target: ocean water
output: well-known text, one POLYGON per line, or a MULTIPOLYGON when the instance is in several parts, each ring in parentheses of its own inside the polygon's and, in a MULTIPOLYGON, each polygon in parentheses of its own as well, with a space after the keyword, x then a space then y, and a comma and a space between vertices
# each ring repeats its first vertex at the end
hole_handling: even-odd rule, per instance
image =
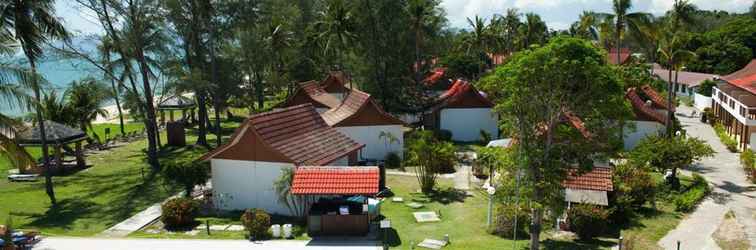
MULTIPOLYGON (((42 61, 38 65, 37 70, 50 84, 43 87, 43 92, 48 92, 54 90, 60 95, 65 91, 72 81, 79 80, 91 76, 99 79, 103 79, 102 71, 85 61, 78 59, 69 59, 47 58, 42 61)), ((0 113, 12 116, 20 116, 30 111, 20 109, 19 107, 10 107, 7 102, 1 102, 0 109, 0 113)), ((19 65, 28 69, 29 66, 26 60, 17 60, 19 65)))

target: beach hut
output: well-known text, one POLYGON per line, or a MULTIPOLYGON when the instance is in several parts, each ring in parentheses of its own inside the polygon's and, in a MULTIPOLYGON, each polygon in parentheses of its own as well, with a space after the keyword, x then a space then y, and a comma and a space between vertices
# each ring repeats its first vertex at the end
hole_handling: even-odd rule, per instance
MULTIPOLYGON (((82 147, 82 143, 88 136, 81 130, 74 128, 52 121, 44 121, 45 133, 45 140, 48 146, 53 149, 52 161, 50 165, 54 175, 66 170, 66 168, 85 168, 86 164, 83 153, 82 147), (75 144, 74 152, 70 152, 75 158, 74 164, 69 164, 65 161, 63 151, 67 149, 69 144, 75 144)), ((16 139, 19 145, 23 147, 42 147, 42 142, 41 129, 36 126, 19 131, 16 135, 16 139)), ((37 167, 23 171, 30 174, 39 174, 45 171, 40 164, 37 167)))
POLYGON ((307 82, 300 83, 295 93, 291 95, 284 101, 275 106, 278 108, 283 108, 295 106, 309 103, 314 106, 318 113, 322 113, 330 109, 338 107, 341 102, 337 96, 327 93, 317 81, 309 81, 307 82))
POLYGON ((323 113, 322 116, 328 125, 335 128, 342 133, 348 136, 357 142, 365 145, 365 148, 361 151, 360 160, 383 160, 388 153, 392 152, 402 156, 404 142, 403 129, 404 122, 396 118, 382 109, 369 94, 355 89, 350 91, 343 103, 337 107, 323 113))
POLYGON ((167 111, 169 114, 169 121, 172 122, 176 121, 174 111, 181 111, 181 120, 194 120, 194 109, 196 108, 196 104, 194 100, 190 98, 183 96, 179 95, 175 95, 165 99, 158 103, 157 108, 160 113, 161 123, 166 123, 165 112, 167 111))
POLYGON ((452 132, 452 140, 469 142, 473 141, 477 141, 481 139, 481 131, 484 131, 491 135, 493 140, 498 138, 498 115, 493 112, 494 104, 489 100, 470 83, 462 79, 458 79, 453 83, 452 87, 441 95, 437 100, 437 104, 431 107, 430 114, 425 117, 426 126, 436 129, 446 130, 452 132))
POLYGON ((360 150, 365 146, 327 125, 311 103, 299 105, 258 114, 247 118, 235 132, 228 143, 202 156, 201 160, 210 161, 214 204, 220 210, 241 210, 249 208, 261 208, 269 213, 285 215, 294 215, 286 205, 279 201, 279 194, 275 192, 274 184, 280 177, 283 170, 303 166, 344 166, 355 165, 360 150))

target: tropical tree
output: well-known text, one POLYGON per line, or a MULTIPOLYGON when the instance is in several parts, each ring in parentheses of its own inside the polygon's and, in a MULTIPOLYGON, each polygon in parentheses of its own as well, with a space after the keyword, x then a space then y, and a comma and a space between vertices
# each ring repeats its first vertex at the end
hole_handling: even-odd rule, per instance
POLYGON ((542 20, 540 16, 534 13, 526 13, 525 16, 525 20, 520 27, 520 31, 522 43, 525 49, 529 48, 532 44, 541 44, 546 41, 547 32, 547 28, 546 23, 542 20))
POLYGON ((661 172, 671 170, 671 175, 670 177, 671 183, 675 188, 679 187, 679 182, 677 179, 677 170, 687 166, 706 157, 712 157, 715 153, 711 147, 704 141, 695 137, 677 136, 670 138, 666 138, 655 136, 643 138, 637 147, 630 152, 630 161, 636 166, 645 166, 649 165, 661 172))
POLYGON ((320 20, 314 24, 318 33, 318 38, 322 43, 324 55, 335 55, 336 61, 334 62, 338 65, 339 69, 343 69, 345 57, 350 50, 349 47, 357 38, 355 31, 354 20, 353 14, 350 9, 347 2, 343 0, 330 0, 327 4, 325 10, 320 13, 320 20))
MULTIPOLYGON (((485 20, 476 15, 473 19, 467 18, 467 21, 472 31, 464 37, 462 45, 465 47, 465 54, 481 58, 487 57, 486 56, 489 51, 489 44, 491 41, 492 36, 490 34, 489 26, 486 27, 485 20)), ((483 71, 482 65, 478 63, 478 71, 477 76, 481 75, 483 71)))
POLYGON ((415 170, 417 179, 423 193, 429 193, 433 191, 436 183, 437 173, 443 168, 452 164, 455 160, 454 147, 450 142, 440 141, 434 137, 431 131, 424 130, 422 131, 416 131, 408 141, 407 146, 407 165, 416 166, 415 170))
POLYGON ((580 14, 578 21, 574 23, 570 28, 574 36, 599 42, 599 31, 597 27, 601 21, 596 13, 591 11, 585 11, 580 14))
POLYGON ((672 131, 673 127, 672 120, 674 116, 674 112, 672 108, 672 104, 675 97, 675 87, 678 86, 678 73, 683 66, 696 58, 696 54, 688 50, 682 48, 682 45, 677 36, 663 40, 658 53, 661 60, 665 61, 669 68, 667 83, 668 81, 667 96, 668 94, 667 102, 670 107, 667 108, 667 115, 666 119, 667 129, 667 136, 673 136, 674 131, 672 131), (675 76, 674 81, 672 78, 672 71, 675 71, 675 76))
MULTIPOLYGON (((26 109, 33 104, 33 98, 27 94, 33 77, 30 72, 26 70, 9 63, 0 63, 0 101, 3 101, 5 107, 11 108, 26 109)), ((30 154, 16 143, 12 137, 15 132, 17 127, 22 126, 21 122, 4 114, 0 113, 0 155, 2 155, 15 167, 21 169, 27 168, 34 165, 34 161, 30 154)), ((4 41, 0 43, 0 55, 5 56, 12 56, 15 49, 10 41, 11 37, 7 35, 0 35, 0 38, 4 41)))
POLYGON ((634 32, 639 32, 640 28, 643 24, 647 23, 651 15, 643 12, 629 12, 632 7, 632 0, 613 0, 613 13, 599 13, 604 17, 606 21, 614 24, 614 32, 616 43, 615 42, 617 62, 621 62, 620 51, 622 47, 622 40, 625 34, 628 29, 634 32))
MULTIPOLYGON (((54 7, 55 1, 51 0, 10 0, 4 2, 4 7, 0 18, 3 20, 2 27, 7 34, 12 34, 13 38, 20 44, 24 55, 28 61, 32 74, 36 76, 37 70, 37 61, 43 54, 43 45, 52 39, 68 39, 68 34, 62 23, 60 23, 55 15, 55 11, 54 7)), ((45 169, 45 184, 46 192, 53 206, 57 205, 53 188, 51 172, 49 169, 49 162, 48 147, 46 139, 46 133, 39 104, 37 104, 37 112, 38 125, 40 129, 41 143, 43 158, 43 165, 45 169)), ((32 90, 34 94, 34 98, 38 103, 41 98, 41 91, 38 77, 34 77, 32 81, 32 90)))
POLYGON ((73 81, 65 92, 66 103, 67 109, 73 113, 67 115, 74 117, 80 129, 85 132, 91 127, 91 122, 97 118, 97 116, 108 116, 108 111, 102 108, 110 96, 106 87, 95 79, 90 77, 77 81, 73 81))
POLYGON ((417 84, 421 81, 423 62, 422 48, 423 48, 426 35, 429 35, 430 31, 435 25, 433 24, 436 19, 435 16, 442 12, 437 7, 439 3, 437 0, 409 0, 406 8, 411 24, 411 29, 414 34, 415 56, 415 80, 417 84))

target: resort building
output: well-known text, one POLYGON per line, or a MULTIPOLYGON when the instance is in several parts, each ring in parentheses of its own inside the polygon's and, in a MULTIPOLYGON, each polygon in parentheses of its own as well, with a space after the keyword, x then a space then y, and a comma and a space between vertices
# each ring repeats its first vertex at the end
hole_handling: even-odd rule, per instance
POLYGON ((341 101, 347 95, 349 91, 354 86, 350 86, 351 80, 345 72, 341 71, 330 71, 324 80, 320 82, 320 86, 325 92, 330 94, 336 97, 341 101))
POLYGON ((712 108, 715 114, 717 121, 724 125, 728 133, 736 137, 739 142, 738 146, 740 149, 753 148, 756 146, 756 139, 752 135, 756 130, 753 126, 756 126, 756 59, 754 59, 744 68, 733 73, 722 77, 720 82, 713 88, 712 95, 712 108))
POLYGON ((402 157, 404 142, 403 130, 404 122, 384 111, 369 94, 355 89, 349 92, 345 100, 337 107, 327 111, 322 114, 323 118, 328 125, 335 128, 340 132, 348 136, 357 142, 365 145, 359 157, 360 160, 384 160, 389 151, 395 153, 402 157))
POLYGON ((565 200, 568 204, 568 209, 572 203, 593 204, 595 205, 608 206, 608 192, 613 191, 612 174, 612 167, 596 165, 591 169, 593 170, 581 174, 577 169, 570 169, 567 177, 562 184, 565 194, 565 200))
POLYGON ((655 91, 649 85, 643 85, 640 89, 632 88, 627 90, 625 97, 630 103, 633 109, 635 116, 635 120, 625 122, 629 123, 623 131, 624 147, 627 150, 634 148, 643 138, 664 133, 667 120, 667 102, 655 91))
MULTIPOLYGON (((671 80, 673 84, 673 89, 674 89, 677 96, 688 96, 693 97, 698 90, 698 88, 705 80, 714 80, 719 76, 712 74, 700 73, 696 72, 682 71, 676 72, 672 71, 671 80), (677 79, 677 84, 673 83, 677 79)), ((669 84, 670 80, 670 70, 664 69, 657 63, 653 64, 652 73, 659 79, 669 84)))
POLYGON ((284 101, 276 106, 276 108, 283 108, 301 105, 310 103, 314 106, 318 113, 322 113, 330 109, 338 107, 341 102, 339 98, 326 92, 317 81, 309 81, 298 84, 299 86, 295 93, 290 96, 284 101))
POLYGON ((498 115, 493 112, 494 104, 489 100, 470 83, 464 79, 459 79, 454 82, 451 88, 442 94, 437 100, 437 104, 432 107, 429 114, 425 118, 425 125, 430 128, 450 131, 452 134, 452 140, 466 142, 477 141, 481 139, 481 131, 487 132, 494 139, 498 138, 499 134, 498 123, 498 115))
POLYGON ((359 152, 364 146, 328 125, 316 111, 312 104, 308 103, 250 116, 235 132, 228 143, 202 156, 201 160, 210 161, 214 202, 215 207, 222 210, 240 210, 250 208, 261 208, 269 213, 285 215, 292 215, 292 211, 279 201, 279 194, 275 192, 274 184, 280 177, 284 170, 304 166, 348 166, 357 164, 359 152))

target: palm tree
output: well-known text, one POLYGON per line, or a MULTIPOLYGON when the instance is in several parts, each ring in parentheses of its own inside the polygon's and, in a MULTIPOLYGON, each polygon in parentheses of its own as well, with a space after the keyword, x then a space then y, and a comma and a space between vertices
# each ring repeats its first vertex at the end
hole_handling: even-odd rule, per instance
POLYGON ((576 36, 598 42, 600 34, 598 27, 601 22, 600 18, 595 12, 589 11, 584 11, 579 17, 579 21, 575 23, 574 27, 574 31, 576 36))
POLYGON ((508 53, 512 53, 516 51, 518 32, 519 27, 522 25, 520 18, 521 14, 515 9, 509 8, 511 9, 507 9, 506 14, 503 18, 502 25, 504 26, 503 31, 504 29, 505 38, 504 36, 506 50, 504 50, 508 53))
MULTIPOLYGON (((282 80, 285 73, 286 66, 284 60, 284 56, 287 50, 293 46, 293 32, 287 30, 280 24, 271 24, 269 27, 268 32, 265 38, 266 46, 270 52, 274 53, 274 60, 271 60, 271 66, 276 75, 276 79, 282 80)), ((293 94, 296 84, 288 84, 288 93, 293 94)))
MULTIPOLYGON (((8 0, 4 2, 4 7, 0 17, 3 21, 3 29, 10 34, 13 34, 14 39, 19 42, 25 56, 29 63, 32 75, 36 75, 36 63, 38 58, 42 56, 43 52, 42 45, 50 39, 68 39, 68 34, 65 28, 57 19, 54 13, 55 0, 8 0)), ((40 129, 41 143, 45 169, 49 169, 49 163, 45 130, 41 112, 39 104, 37 104, 37 111, 38 125, 40 129)), ((57 205, 52 184, 52 177, 50 171, 45 171, 45 182, 46 192, 53 206, 57 205)), ((39 101, 41 97, 41 92, 37 77, 33 77, 32 88, 35 100, 39 101)))
POLYGON ((108 91, 104 85, 92 78, 86 78, 78 81, 73 81, 64 94, 67 101, 66 105, 76 119, 76 122, 81 130, 85 132, 91 127, 91 122, 97 118, 97 116, 108 116, 108 111, 100 107, 107 101, 109 96, 108 91))
MULTIPOLYGON (((490 41, 489 26, 486 27, 485 20, 476 15, 474 19, 467 18, 468 24, 470 25, 471 31, 464 39, 462 45, 465 46, 465 51, 468 55, 472 53, 476 56, 481 57, 485 57, 489 47, 488 42, 490 41)), ((483 70, 481 64, 478 64, 478 77, 482 74, 483 70)))
POLYGON ((600 13, 598 14, 604 16, 606 20, 614 24, 614 33, 616 41, 616 50, 617 62, 621 61, 620 53, 622 45, 621 40, 628 28, 634 31, 639 30, 643 22, 647 22, 651 15, 643 12, 635 12, 627 13, 632 8, 632 4, 631 0, 613 0, 613 13, 600 13))
MULTIPOLYGON (((115 69, 116 65, 110 56, 115 52, 115 48, 113 44, 111 39, 104 37, 100 46, 98 46, 98 49, 103 58, 102 59, 106 71, 104 75, 106 79, 110 79, 111 87, 111 98, 113 98, 115 102, 118 114, 119 120, 119 126, 121 134, 125 136, 125 129, 124 118, 122 109, 121 104, 120 91, 123 84, 123 77, 116 80, 115 73, 115 69)), ((125 73, 121 75, 125 77, 125 73)))
POLYGON ((522 43, 526 49, 530 47, 533 43, 539 44, 543 43, 547 32, 547 27, 545 21, 544 23, 538 14, 532 13, 527 13, 525 16, 525 22, 521 25, 520 30, 523 42, 522 43))
POLYGON ((407 9, 411 22, 411 28, 414 34, 415 56, 415 79, 416 83, 420 82, 422 77, 421 73, 422 59, 421 49, 425 30, 429 21, 430 17, 434 15, 434 6, 432 0, 410 0, 407 4, 407 9))
MULTIPOLYGON (((11 64, 4 62, 0 64, 0 100, 3 100, 6 107, 13 108, 28 108, 33 102, 32 97, 27 94, 31 86, 30 82, 34 76, 28 71, 17 67, 11 64)), ((0 154, 4 155, 11 162, 12 166, 21 169, 30 167, 34 165, 34 161, 31 155, 14 141, 13 137, 16 132, 16 128, 22 125, 18 120, 0 113, 0 154)), ((11 40, 11 36, 7 34, 0 34, 0 55, 7 56, 12 56, 16 49, 11 40)))
POLYGON ((696 6, 689 2, 689 0, 675 0, 672 9, 669 14, 670 16, 670 30, 676 33, 680 31, 680 28, 684 28, 686 24, 687 25, 694 24, 695 20, 694 14, 698 8, 696 6))
MULTIPOLYGON (((64 96, 60 95, 57 91, 53 90, 49 92, 42 94, 42 98, 39 103, 42 115, 42 120, 47 120, 71 126, 76 126, 76 117, 72 116, 73 112, 66 103, 64 96)), ((39 122, 40 119, 36 117, 31 117, 34 122, 39 122)))
POLYGON ((336 56, 339 69, 343 68, 344 57, 349 45, 357 38, 355 23, 352 13, 344 0, 330 0, 324 11, 320 13, 322 19, 315 23, 318 32, 318 38, 323 44, 324 54, 332 53, 336 56))
POLYGON ((682 48, 683 46, 676 35, 669 40, 663 40, 658 54, 667 64, 669 68, 668 71, 668 98, 667 100, 669 107, 667 108, 668 112, 666 120, 667 128, 667 136, 671 137, 673 132, 672 121, 672 117, 674 116, 674 112, 672 109, 672 105, 674 98, 674 93, 675 91, 674 86, 678 86, 677 77, 681 68, 696 57, 695 53, 682 48), (672 78, 672 71, 675 70, 675 78, 673 82, 672 78))

